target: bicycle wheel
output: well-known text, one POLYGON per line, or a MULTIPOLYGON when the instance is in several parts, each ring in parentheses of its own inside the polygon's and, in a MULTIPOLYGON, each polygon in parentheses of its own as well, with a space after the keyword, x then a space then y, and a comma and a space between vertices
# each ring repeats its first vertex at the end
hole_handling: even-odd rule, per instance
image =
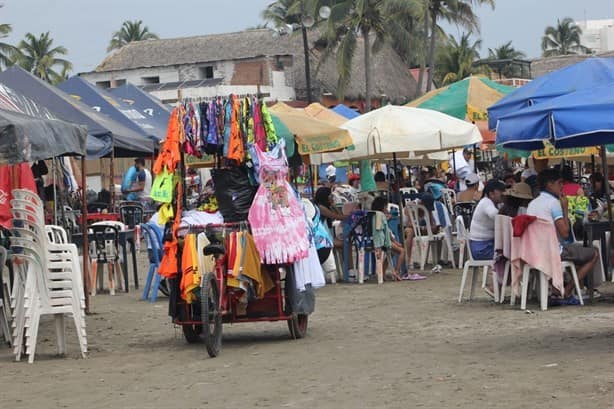
POLYGON ((213 273, 207 273, 203 278, 204 281, 201 287, 201 302, 202 338, 208 353, 210 357, 216 357, 221 352, 222 338, 222 316, 219 303, 219 289, 216 278, 213 273))
POLYGON ((291 320, 290 318, 287 322, 290 333, 292 339, 300 339, 304 338, 307 332, 308 322, 308 314, 293 314, 291 320))

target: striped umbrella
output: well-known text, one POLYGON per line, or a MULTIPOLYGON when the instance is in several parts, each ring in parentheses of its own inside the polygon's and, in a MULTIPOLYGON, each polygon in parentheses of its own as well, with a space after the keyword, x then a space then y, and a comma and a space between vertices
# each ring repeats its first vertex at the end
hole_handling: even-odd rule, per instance
POLYGON ((472 76, 441 88, 436 89, 409 103, 405 106, 424 108, 439 111, 458 118, 473 122, 478 126, 483 138, 483 143, 494 143, 495 139, 494 133, 488 130, 488 119, 487 108, 495 103, 504 96, 517 88, 502 85, 483 77, 472 76))

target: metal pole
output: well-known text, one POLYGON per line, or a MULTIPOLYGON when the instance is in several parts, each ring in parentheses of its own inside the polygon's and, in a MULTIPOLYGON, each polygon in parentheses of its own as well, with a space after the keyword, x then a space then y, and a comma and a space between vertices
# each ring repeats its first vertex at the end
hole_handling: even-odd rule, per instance
POLYGON ((114 173, 114 148, 111 153, 110 160, 110 185, 111 201, 110 206, 109 213, 113 213, 114 212, 115 200, 115 194, 114 173))
POLYGON ((90 303, 88 281, 89 283, 89 266, 88 261, 89 257, 89 238, 87 228, 87 205, 86 192, 87 188, 86 173, 86 166, 85 157, 82 157, 81 162, 81 192, 82 198, 81 221, 81 226, 83 245, 83 281, 85 300, 85 313, 90 314, 90 303))
POLYGON ((612 222, 612 212, 611 207, 610 190, 608 172, 607 158, 606 149, 605 145, 602 145, 600 151, 601 156, 604 180, 607 200, 608 212, 608 219, 611 224, 612 222))
MULTIPOLYGON (((302 36, 303 40, 304 53, 305 63, 305 70, 307 93, 307 101, 309 105, 313 102, 311 84, 310 71, 309 48, 307 34, 307 28, 301 23, 302 36)), ((304 8, 304 3, 301 3, 303 8, 304 8)))
POLYGON ((53 216, 54 224, 58 226, 57 213, 57 204, 56 173, 56 158, 54 157, 53 156, 51 165, 52 169, 52 179, 53 199, 54 197, 53 204, 53 216))

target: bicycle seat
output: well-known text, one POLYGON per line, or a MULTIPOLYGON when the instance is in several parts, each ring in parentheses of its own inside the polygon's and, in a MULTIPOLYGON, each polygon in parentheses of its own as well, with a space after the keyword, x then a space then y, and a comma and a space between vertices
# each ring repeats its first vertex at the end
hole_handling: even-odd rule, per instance
POLYGON ((203 250, 203 252, 205 256, 214 255, 221 255, 225 254, 225 249, 224 245, 220 244, 210 244, 206 246, 205 246, 203 250))

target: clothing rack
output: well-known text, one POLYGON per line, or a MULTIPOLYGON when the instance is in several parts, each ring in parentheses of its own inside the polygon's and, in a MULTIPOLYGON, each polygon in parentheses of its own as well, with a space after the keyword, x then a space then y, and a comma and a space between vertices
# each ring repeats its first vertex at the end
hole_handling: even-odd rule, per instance
POLYGON ((208 230, 217 229, 242 230, 249 230, 249 223, 246 221, 239 221, 241 222, 222 223, 218 224, 198 225, 188 225, 188 234, 197 234, 208 230))

